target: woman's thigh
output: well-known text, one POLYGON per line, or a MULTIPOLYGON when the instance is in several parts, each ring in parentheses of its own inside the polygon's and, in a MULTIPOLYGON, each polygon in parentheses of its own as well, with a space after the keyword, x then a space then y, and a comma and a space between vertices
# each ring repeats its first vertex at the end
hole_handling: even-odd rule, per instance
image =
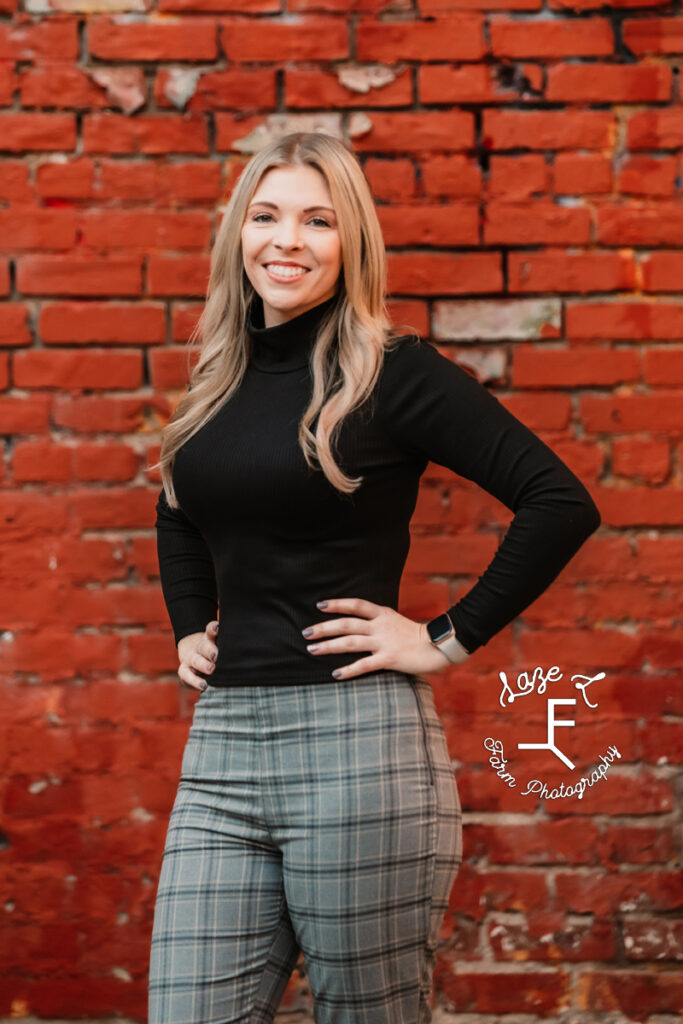
POLYGON ((266 1024, 272 1020, 299 953, 292 931, 283 887, 281 854, 272 842, 263 819, 258 778, 259 738, 249 730, 246 718, 237 734, 226 720, 226 695, 208 699, 199 698, 185 749, 177 795, 170 816, 156 898, 150 957, 148 1001, 148 1024, 266 1024))
POLYGON ((282 852, 284 890, 297 942, 303 951, 318 1024, 423 1024, 431 1019, 431 984, 439 931, 462 856, 460 801, 444 735, 429 683, 421 677, 387 672, 335 684, 298 688, 280 696, 277 714, 281 742, 268 747, 269 817, 271 832, 282 852))

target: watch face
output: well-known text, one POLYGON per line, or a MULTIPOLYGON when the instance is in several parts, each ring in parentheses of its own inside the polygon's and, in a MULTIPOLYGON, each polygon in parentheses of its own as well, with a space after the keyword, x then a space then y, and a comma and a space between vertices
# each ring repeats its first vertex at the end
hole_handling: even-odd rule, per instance
POLYGON ((427 622, 427 628, 430 638, 433 643, 438 643, 448 637, 453 631, 452 623, 448 615, 445 613, 427 622))

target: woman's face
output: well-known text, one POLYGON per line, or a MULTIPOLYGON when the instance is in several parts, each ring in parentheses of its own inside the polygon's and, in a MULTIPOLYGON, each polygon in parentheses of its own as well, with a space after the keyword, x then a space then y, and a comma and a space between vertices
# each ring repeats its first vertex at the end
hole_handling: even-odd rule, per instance
POLYGON ((342 264, 341 246, 335 213, 326 181, 317 169, 309 166, 273 168, 264 174, 249 204, 241 233, 243 262, 246 274, 263 301, 265 326, 269 327, 287 321, 329 298, 335 293, 342 264), (271 265, 280 263, 296 264, 289 269, 271 265))

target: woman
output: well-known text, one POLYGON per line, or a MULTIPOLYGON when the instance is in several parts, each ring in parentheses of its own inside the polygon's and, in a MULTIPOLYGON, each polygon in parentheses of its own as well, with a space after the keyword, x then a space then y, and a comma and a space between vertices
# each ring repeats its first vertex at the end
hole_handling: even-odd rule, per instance
POLYGON ((601 521, 585 487, 558 457, 469 374, 414 334, 391 330, 385 307, 385 251, 373 200, 359 162, 343 143, 322 133, 294 133, 260 151, 247 165, 227 205, 213 251, 207 299, 196 333, 203 341, 188 391, 164 432, 156 522, 161 582, 178 649, 180 682, 199 692, 168 829, 156 902, 150 961, 149 1024, 196 1024, 271 1021, 302 949, 319 1024, 420 1024, 431 1020, 431 987, 438 933, 462 856, 461 806, 444 733, 425 673, 438 672, 474 653, 542 593, 601 521), (431 460, 475 482, 514 511, 514 517, 491 562, 468 593, 429 623, 413 621, 396 611, 420 477, 431 460))

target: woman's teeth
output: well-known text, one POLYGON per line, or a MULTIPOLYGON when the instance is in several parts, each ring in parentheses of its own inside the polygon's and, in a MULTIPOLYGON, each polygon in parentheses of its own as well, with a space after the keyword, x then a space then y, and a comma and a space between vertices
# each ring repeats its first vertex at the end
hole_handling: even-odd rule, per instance
POLYGON ((292 277, 298 277, 308 272, 307 268, 289 267, 278 265, 266 265, 266 269, 277 276, 292 277))

